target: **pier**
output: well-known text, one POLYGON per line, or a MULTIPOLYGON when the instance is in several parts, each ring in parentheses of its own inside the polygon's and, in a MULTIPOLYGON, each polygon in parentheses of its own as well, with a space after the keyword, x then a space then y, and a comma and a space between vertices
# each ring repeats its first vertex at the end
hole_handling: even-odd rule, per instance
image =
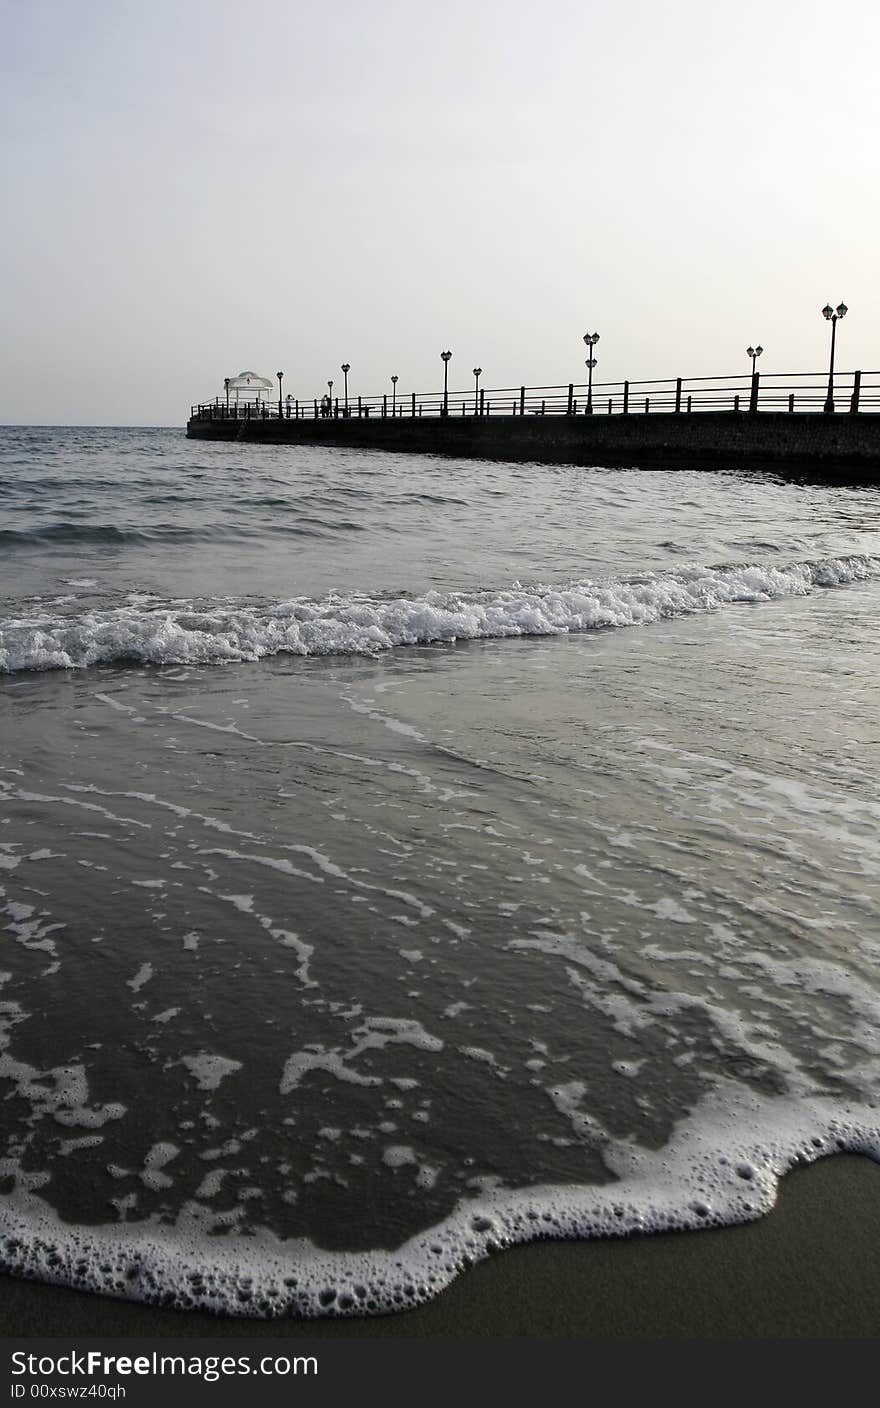
POLYGON ((476 383, 469 392, 398 393, 396 381, 391 394, 301 400, 289 395, 230 403, 227 396, 193 406, 186 429, 190 438, 267 443, 335 445, 363 449, 593 466, 712 468, 755 466, 865 473, 866 478, 880 478, 880 372, 839 373, 831 386, 825 373, 708 377, 559 386, 482 388, 476 383))

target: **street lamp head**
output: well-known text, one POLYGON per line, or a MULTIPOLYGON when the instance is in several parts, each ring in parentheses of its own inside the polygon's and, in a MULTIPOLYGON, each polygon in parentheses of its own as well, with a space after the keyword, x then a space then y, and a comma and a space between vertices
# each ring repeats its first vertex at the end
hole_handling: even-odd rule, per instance
POLYGON ((276 371, 276 376, 279 380, 280 381, 283 377, 284 374, 283 371, 276 371))
POLYGON ((451 358, 452 354, 451 351, 443 351, 440 355, 442 360, 447 363, 451 358))
POLYGON ((747 356, 751 358, 757 355, 756 349, 751 346, 747 347, 747 356))
POLYGON ((398 380, 398 375, 394 374, 390 378, 392 382, 395 386, 398 380))
POLYGON ((594 345, 599 339, 599 333, 588 333, 584 335, 584 342, 589 346, 594 345))
POLYGON ((830 304, 827 304, 822 310, 823 315, 826 320, 831 320, 834 315, 834 311, 830 304))
POLYGON ((755 350, 755 356, 759 357, 763 352, 764 348, 760 345, 758 345, 755 350))
POLYGON ((585 360, 585 365, 592 370, 597 364, 597 359, 592 357, 585 360))
POLYGON ((346 363, 341 365, 341 369, 345 375, 350 371, 350 364, 346 363))
POLYGON ((836 312, 838 317, 841 318, 845 317, 848 311, 847 305, 842 303, 837 306, 836 312))
POLYGON ((474 367, 473 372, 476 379, 482 374, 482 367, 474 367))

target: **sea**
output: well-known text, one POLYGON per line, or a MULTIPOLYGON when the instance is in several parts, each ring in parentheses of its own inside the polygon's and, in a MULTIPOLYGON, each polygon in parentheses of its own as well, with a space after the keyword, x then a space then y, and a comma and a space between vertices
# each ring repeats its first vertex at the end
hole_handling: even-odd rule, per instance
POLYGON ((0 445, 0 1267, 13 1274, 156 1304, 253 1317, 380 1314, 429 1301, 474 1261, 535 1238, 620 1237, 733 1224, 767 1215, 786 1171, 843 1149, 880 1159, 880 488, 749 471, 649 471, 493 462, 330 448, 189 442, 182 429, 2 428, 0 445))

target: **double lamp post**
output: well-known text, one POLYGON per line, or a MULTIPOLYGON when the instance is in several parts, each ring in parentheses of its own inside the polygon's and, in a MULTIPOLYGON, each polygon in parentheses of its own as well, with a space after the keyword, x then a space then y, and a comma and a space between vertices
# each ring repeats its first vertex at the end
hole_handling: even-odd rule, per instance
POLYGON ((593 370, 597 364, 597 359, 593 354, 593 348, 600 338, 598 332, 593 333, 588 333, 584 335, 584 341, 590 351, 590 355, 585 363, 588 369, 588 392, 586 414, 593 414, 592 393, 592 378, 593 370))
POLYGON ((842 301, 835 310, 829 304, 823 308, 822 313, 826 320, 831 322, 831 343, 829 376, 826 400, 824 407, 824 413, 829 414, 834 413, 835 409, 834 400, 834 367, 835 355, 836 327, 838 320, 846 316, 848 308, 842 301))
POLYGON ((440 355, 444 365, 444 389, 443 398, 442 415, 448 416, 448 364, 452 355, 451 351, 443 351, 440 355))

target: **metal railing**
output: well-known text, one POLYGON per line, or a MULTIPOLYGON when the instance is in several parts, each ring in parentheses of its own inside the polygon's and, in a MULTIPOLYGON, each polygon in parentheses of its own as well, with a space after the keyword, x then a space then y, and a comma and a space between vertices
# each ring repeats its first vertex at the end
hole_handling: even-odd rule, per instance
POLYGON ((697 377, 599 383, 550 386, 483 388, 452 392, 399 392, 344 398, 315 397, 308 399, 285 397, 281 402, 260 400, 227 403, 219 397, 191 407, 191 418, 199 420, 337 419, 432 416, 483 417, 539 415, 575 415, 725 412, 738 413, 782 412, 847 413, 880 412, 880 371, 836 373, 831 388, 827 372, 799 373, 760 373, 714 377, 697 377))

